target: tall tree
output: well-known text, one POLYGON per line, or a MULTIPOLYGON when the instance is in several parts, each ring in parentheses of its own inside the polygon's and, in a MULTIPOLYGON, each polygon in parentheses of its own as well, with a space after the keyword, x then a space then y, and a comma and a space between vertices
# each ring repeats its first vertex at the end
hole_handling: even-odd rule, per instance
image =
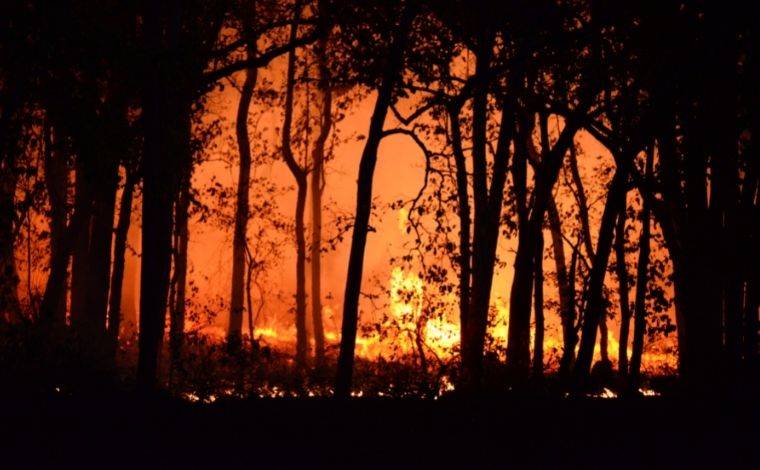
MULTIPOLYGON (((591 225, 589 215, 589 206, 585 186, 582 179, 578 165, 578 150, 575 145, 570 148, 568 161, 573 183, 575 189, 573 193, 575 197, 578 208, 578 217, 581 227, 581 236, 585 250, 587 259, 594 259, 594 252, 593 241, 591 237, 591 225)), ((608 343, 608 334, 606 314, 600 317, 599 324, 600 341, 599 339, 600 359, 604 362, 609 362, 608 343)))
POLYGON ((510 318, 507 348, 507 361, 515 380, 523 382, 528 378, 530 367, 529 339, 533 276, 535 271, 535 244, 541 230, 546 209, 551 197, 551 190, 557 178, 563 157, 572 144, 573 138, 578 128, 578 124, 568 120, 557 141, 548 153, 544 155, 541 164, 541 170, 536 172, 535 183, 532 200, 533 204, 526 228, 519 233, 517 254, 515 260, 515 271, 510 298, 510 318))
POLYGON ((418 8, 413 2, 403 4, 397 26, 394 28, 381 74, 377 95, 364 148, 360 159, 355 213, 344 300, 340 350, 336 375, 335 396, 340 397, 350 397, 358 321, 358 307, 363 273, 364 255, 366 245, 372 201, 372 186, 379 145, 383 137, 383 126, 394 96, 394 91, 403 71, 405 44, 418 8))
POLYGON ((177 156, 180 163, 177 169, 179 189, 174 202, 174 218, 172 244, 173 271, 170 281, 169 304, 169 325, 170 349, 172 364, 172 370, 181 364, 186 316, 187 283, 188 267, 189 221, 189 213, 193 164, 190 146, 191 114, 181 117, 179 124, 187 134, 181 137, 181 143, 187 145, 177 145, 177 156))
POLYGON ((180 4, 157 1, 145 4, 144 19, 144 90, 142 116, 144 131, 143 170, 142 247, 139 351, 137 385, 142 392, 152 392, 157 386, 158 358, 163 337, 171 261, 172 233, 172 207, 177 183, 174 168, 177 164, 173 146, 178 140, 177 132, 181 115, 190 111, 188 106, 184 106, 175 81, 179 76, 180 70, 168 59, 178 54, 180 43, 183 10, 180 4))
POLYGON ((574 249, 571 259, 571 264, 568 268, 566 261, 564 245, 565 244, 559 212, 555 201, 552 197, 547 208, 547 215, 551 236, 559 298, 559 305, 563 342, 563 350, 558 373, 562 379, 566 379, 575 360, 575 351, 577 343, 577 334, 575 324, 576 311, 575 306, 575 290, 574 286, 575 268, 578 250, 574 249))
MULTIPOLYGON (((296 181, 297 192, 295 216, 296 264, 296 306, 295 313, 296 335, 296 365, 301 368, 306 367, 307 353, 306 308, 306 253, 305 210, 308 185, 308 167, 300 165, 294 154, 291 137, 294 109, 294 99, 296 79, 296 50, 291 50, 288 55, 286 78, 285 105, 282 133, 282 151, 285 162, 296 181)), ((293 42, 297 36, 297 25, 291 26, 290 41, 293 42)), ((297 1, 295 5, 295 17, 298 18, 301 14, 301 2, 297 1)))
POLYGON ((534 381, 539 381, 543 378, 544 356, 543 344, 544 340, 545 328, 544 311, 543 307, 544 299, 544 293, 543 286, 544 282, 543 267, 543 254, 544 246, 543 231, 542 231, 536 247, 536 264, 535 283, 534 306, 535 325, 534 332, 534 350, 532 376, 534 381))
POLYGON ((110 284, 110 294, 108 312, 108 330, 111 350, 115 352, 117 348, 119 337, 122 327, 123 312, 122 305, 125 276, 125 268, 127 257, 127 249, 128 235, 130 227, 135 188, 137 184, 138 172, 135 164, 129 164, 126 170, 126 175, 122 190, 118 219, 114 235, 114 258, 110 284))
POLYGON ((325 357, 325 341, 322 315, 321 272, 322 226, 322 197, 324 186, 324 169, 327 140, 332 127, 332 91, 329 84, 328 64, 326 54, 327 39, 323 37, 318 42, 315 48, 319 76, 318 80, 320 93, 322 99, 321 120, 319 132, 312 151, 311 188, 311 204, 312 224, 310 260, 311 264, 311 281, 312 321, 315 344, 315 358, 317 365, 323 364, 325 357))
POLYGON ((230 317, 227 335, 229 343, 233 346, 240 343, 240 339, 242 328, 244 304, 244 282, 247 242, 247 231, 249 215, 249 194, 250 188, 251 154, 250 139, 248 133, 248 115, 257 77, 257 68, 246 70, 238 107, 236 121, 236 134, 239 151, 239 165, 233 247, 231 293, 230 302, 230 317))
MULTIPOLYGON (((44 176, 50 207, 50 223, 51 233, 50 254, 51 266, 53 261, 64 256, 68 259, 68 254, 64 254, 62 243, 65 235, 68 210, 68 203, 67 199, 69 170, 68 165, 69 156, 64 145, 58 142, 59 136, 54 136, 54 126, 46 119, 43 125, 44 141, 44 176)), ((61 326, 65 323, 67 305, 65 297, 61 295, 58 306, 54 314, 55 322, 61 326)))
POLYGON ((619 350, 618 357, 618 372, 621 379, 624 381, 628 373, 628 351, 630 320, 631 316, 628 291, 629 287, 628 276, 628 270, 625 257, 627 206, 625 198, 621 202, 622 206, 619 213, 615 233, 615 243, 616 272, 618 280, 618 286, 620 309, 619 350))
MULTIPOLYGON (((634 316, 634 326, 630 369, 628 373, 628 391, 636 392, 639 388, 641 363, 646 325, 646 307, 645 303, 648 283, 648 272, 651 234, 651 211, 649 198, 643 198, 641 213, 642 230, 638 241, 639 247, 636 282, 634 316)), ((647 152, 645 171, 646 182, 652 177, 655 147, 652 143, 647 152)))

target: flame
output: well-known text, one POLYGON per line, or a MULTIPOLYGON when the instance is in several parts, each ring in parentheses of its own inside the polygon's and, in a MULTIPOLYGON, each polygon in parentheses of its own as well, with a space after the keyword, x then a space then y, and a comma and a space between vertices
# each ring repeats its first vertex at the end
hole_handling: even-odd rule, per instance
POLYGON ((416 319, 420 317, 422 310, 424 298, 424 283, 415 273, 411 272, 406 275, 400 267, 394 267, 391 274, 390 285, 390 309, 392 314, 402 323, 403 327, 410 328, 414 328, 416 319))
POLYGON ((409 211, 405 208, 401 208, 398 212, 398 229, 402 234, 406 234, 408 230, 409 224, 410 226, 409 219, 409 211))
POLYGON ((278 332, 275 328, 269 327, 264 328, 254 328, 254 336, 258 339, 264 338, 271 339, 278 339, 278 332))
MULTIPOLYGON (((642 354, 641 362, 642 364, 642 370, 652 373, 672 373, 677 370, 677 355, 666 345, 661 341, 653 344, 649 343, 645 343, 645 350, 642 354)), ((618 364, 619 353, 621 345, 616 337, 611 334, 608 337, 608 352, 610 360, 616 367, 618 364)), ((601 359, 598 342, 594 352, 594 360, 597 361, 601 359)), ((627 348, 627 355, 630 361, 632 354, 632 349, 629 345, 627 348)))
POLYGON ((440 316, 429 315, 433 312, 424 312, 425 300, 425 283, 415 272, 405 272, 401 267, 394 267, 389 280, 390 296, 390 311, 393 322, 399 328, 399 334, 395 341, 395 345, 404 354, 409 354, 415 351, 415 341, 420 339, 426 350, 433 353, 440 358, 450 358, 453 354, 453 348, 460 343, 460 332, 458 324, 440 316))
POLYGON ((425 332, 425 342, 438 357, 450 357, 452 349, 460 343, 460 330, 458 325, 438 318, 435 318, 428 321, 425 325, 424 334, 425 332))
POLYGON ((496 315, 489 332, 492 337, 497 343, 505 345, 508 337, 509 317, 509 306, 508 302, 501 298, 497 298, 494 306, 496 310, 496 315))
MULTIPOLYGON (((452 360, 461 341, 460 324, 437 312, 427 311, 426 287, 423 279, 413 271, 405 271, 401 266, 392 267, 388 281, 388 315, 376 329, 360 331, 357 336, 355 354, 367 360, 375 360, 381 357, 394 357, 413 356, 421 354, 432 355, 441 360, 452 360)), ((647 344, 642 357, 642 370, 651 374, 672 373, 677 370, 677 357, 670 342, 663 341, 658 344, 647 344)), ((509 318, 509 301, 497 296, 492 304, 488 333, 492 343, 502 360, 508 338, 509 318)), ((286 330, 275 325, 255 327, 254 337, 274 345, 289 348, 293 347, 295 333, 292 328, 286 330)), ((543 343, 546 369, 550 371, 558 365, 557 360, 563 349, 562 337, 555 327, 547 326, 543 343)), ((215 340, 224 341, 226 337, 226 329, 215 325, 190 325, 190 329, 215 340)), ((613 334, 608 335, 608 354, 615 368, 617 364, 621 345, 613 334)), ((340 340, 340 332, 334 325, 325 329, 325 341, 336 345, 340 340)), ((407 213, 403 208, 399 213, 399 229, 408 225, 407 213)), ((325 319, 334 319, 332 306, 323 305, 323 314, 325 319)), ((530 328, 530 351, 532 356, 536 328, 530 328)), ((594 355, 595 362, 600 359, 599 347, 597 343, 594 355)), ((628 358, 633 353, 628 346, 628 358)), ((452 293, 452 306, 456 303, 452 293)))

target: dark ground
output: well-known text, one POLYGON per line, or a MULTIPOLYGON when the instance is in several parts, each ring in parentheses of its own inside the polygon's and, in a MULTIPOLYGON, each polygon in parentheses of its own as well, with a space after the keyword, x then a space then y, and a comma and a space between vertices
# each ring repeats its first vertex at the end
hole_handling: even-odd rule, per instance
POLYGON ((1 468, 263 468, 274 466, 281 468, 539 468, 760 468, 760 406, 755 397, 701 400, 672 397, 603 400, 597 399, 530 398, 506 395, 476 398, 443 398, 436 401, 413 399, 354 399, 343 403, 332 399, 267 399, 220 401, 211 404, 189 403, 168 398, 139 399, 129 394, 104 394, 78 397, 56 394, 4 396, 0 409, 1 468))

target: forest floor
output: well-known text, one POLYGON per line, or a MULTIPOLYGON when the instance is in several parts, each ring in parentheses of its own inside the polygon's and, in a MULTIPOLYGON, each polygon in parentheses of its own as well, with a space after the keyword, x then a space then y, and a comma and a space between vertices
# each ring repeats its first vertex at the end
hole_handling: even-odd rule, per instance
POLYGON ((621 468, 760 468, 760 405, 756 397, 697 399, 669 396, 623 399, 529 397, 506 395, 474 398, 444 397, 437 400, 362 398, 341 401, 330 398, 291 398, 221 399, 213 403, 192 403, 170 397, 142 399, 126 392, 103 393, 93 394, 7 395, 0 402, 0 440, 3 468, 159 468, 260 468, 265 464, 287 469, 306 465, 310 468, 621 468))
MULTIPOLYGON (((8 340, 0 356, 0 469, 29 468, 228 468, 294 467, 323 468, 563 468, 647 469, 654 468, 760 468, 760 393, 716 394, 698 399, 681 393, 673 377, 647 377, 643 384, 658 395, 620 398, 562 397, 548 377, 539 393, 495 392, 474 397, 439 392, 441 383, 421 376, 414 365, 358 360, 354 379, 364 390, 364 397, 340 400, 327 396, 303 397, 304 390, 328 396, 333 374, 316 375, 305 390, 294 378, 288 359, 271 352, 271 357, 228 356, 220 346, 189 348, 184 385, 173 393, 145 398, 134 394, 134 360, 125 360, 119 379, 102 381, 88 369, 81 369, 76 349, 22 348, 8 340), (264 391, 285 396, 262 399, 253 384, 271 383, 264 391), (246 385, 248 393, 227 393, 237 381, 246 385)), ((494 371, 494 390, 508 390, 494 371)))

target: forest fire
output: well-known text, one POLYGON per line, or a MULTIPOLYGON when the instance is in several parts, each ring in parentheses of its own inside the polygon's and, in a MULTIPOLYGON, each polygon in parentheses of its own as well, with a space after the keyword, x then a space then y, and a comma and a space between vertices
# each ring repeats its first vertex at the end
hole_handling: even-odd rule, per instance
MULTIPOLYGON (((395 267, 391 270, 387 285, 388 300, 387 311, 377 323, 364 325, 356 340, 356 356, 369 361, 388 360, 414 360, 422 355, 438 362, 451 363, 457 360, 460 340, 460 326, 457 320, 450 320, 425 312, 425 283, 416 273, 395 267)), ((642 355, 642 370, 651 376, 673 375, 677 369, 677 356, 673 349, 673 341, 662 340, 656 345, 651 345, 642 355)), ((295 348, 295 329, 275 326, 254 328, 254 337, 259 344, 279 350, 287 354, 295 348)), ((495 313, 488 332, 489 338, 499 351, 507 341, 508 323, 508 305, 499 299, 491 306, 495 313)), ((550 373, 557 373, 562 346, 562 339, 556 335, 557 328, 547 328, 548 335, 544 338, 543 347, 548 354, 545 359, 545 370, 550 373)), ((285 390, 275 385, 258 387, 258 396, 269 397, 299 396, 299 392, 285 390)), ((616 337, 608 335, 605 355, 616 369, 620 355, 620 345, 616 337)), ((197 330, 217 344, 223 344, 226 339, 225 329, 214 326, 206 326, 197 330)), ((454 391, 457 387, 445 373, 439 379, 438 396, 454 391)), ((337 346, 340 342, 339 331, 325 330, 325 339, 328 344, 337 346)), ((302 392, 308 396, 330 396, 333 391, 319 387, 302 392)), ((202 399, 192 392, 188 392, 184 395, 187 400, 214 402, 216 395, 210 395, 202 399)), ((617 398, 617 392, 605 387, 601 392, 590 395, 601 398, 617 398)), ((644 396, 657 396, 657 391, 642 387, 638 392, 644 396)), ((594 362, 604 360, 598 343, 594 352, 594 362)), ((222 396, 234 396, 237 391, 233 389, 219 391, 222 396)), ((388 391, 376 390, 377 397, 392 396, 388 391)), ((531 355, 533 351, 535 331, 531 331, 531 355)), ((328 317, 332 309, 325 304, 323 312, 328 317)), ((352 396, 364 396, 364 391, 352 392, 352 396)), ((633 355, 630 344, 627 349, 627 357, 633 355)))
POLYGON ((295 0, 171 3, 166 8, 141 1, 121 10, 108 2, 68 2, 56 7, 34 0, 3 5, 0 17, 0 366, 3 382, 66 392, 97 382, 201 402, 252 397, 430 397, 531 392, 604 398, 651 395, 650 384, 676 382, 686 391, 705 394, 718 385, 736 391, 757 383, 760 369, 760 169, 757 156, 757 60, 754 25, 705 5, 672 4, 662 11, 634 2, 617 10, 592 1, 500 2, 363 2, 295 0))
POLYGON ((415 468, 760 468, 760 144, 759 17, 744 5, 710 1, 490 0, 2 0, 0 6, 0 427, 3 468, 175 467, 242 468, 269 466, 415 468))

